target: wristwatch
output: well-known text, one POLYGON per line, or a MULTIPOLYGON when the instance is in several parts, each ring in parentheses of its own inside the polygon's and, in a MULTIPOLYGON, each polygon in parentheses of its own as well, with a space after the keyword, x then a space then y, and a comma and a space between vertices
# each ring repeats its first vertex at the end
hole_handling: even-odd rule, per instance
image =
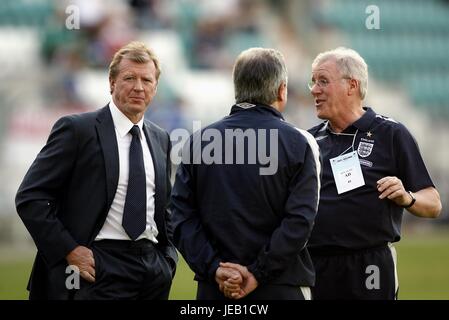
POLYGON ((411 204, 409 204, 405 206, 401 206, 404 208, 409 208, 413 206, 416 201, 416 199, 414 195, 411 191, 407 191, 411 197, 412 199, 410 203, 411 204))

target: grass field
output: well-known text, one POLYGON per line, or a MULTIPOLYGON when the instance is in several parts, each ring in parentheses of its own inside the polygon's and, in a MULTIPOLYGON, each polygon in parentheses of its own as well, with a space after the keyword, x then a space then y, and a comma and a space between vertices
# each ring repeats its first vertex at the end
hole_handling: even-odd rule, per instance
MULTIPOLYGON (((400 243, 396 245, 398 256, 398 271, 400 287, 399 298, 403 300, 425 300, 429 299, 444 300, 449 300, 449 229, 431 234, 405 234, 400 243)), ((32 257, 29 252, 18 252, 4 247, 0 252, 0 300, 23 299, 27 298, 26 284, 32 263, 32 257)), ((196 284, 193 280, 193 274, 181 258, 170 295, 171 300, 185 299, 189 300, 195 298, 196 284)))

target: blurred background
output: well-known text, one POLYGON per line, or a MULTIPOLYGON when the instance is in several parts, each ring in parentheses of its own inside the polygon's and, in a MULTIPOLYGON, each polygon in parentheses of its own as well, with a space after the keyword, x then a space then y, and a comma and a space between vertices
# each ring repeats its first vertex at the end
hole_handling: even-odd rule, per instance
MULTIPOLYGON (((105 105, 110 100, 107 68, 114 52, 120 47, 132 40, 141 40, 154 49, 161 61, 163 70, 157 95, 146 116, 170 132, 177 127, 192 130, 192 120, 200 120, 204 126, 228 114, 233 101, 232 70, 233 61, 242 50, 256 46, 276 48, 284 54, 289 71, 289 99, 285 114, 286 120, 305 130, 318 123, 313 101, 307 87, 313 58, 320 52, 340 46, 354 47, 366 60, 370 71, 369 88, 366 103, 380 113, 391 117, 405 124, 415 136, 443 202, 443 214, 436 220, 417 219, 406 212, 404 216, 403 239, 397 245, 400 288, 399 299, 449 299, 449 217, 447 208, 449 196, 449 16, 449 1, 435 0, 340 0, 336 1, 258 0, 76 0, 70 1, 34 0, 1 0, 0 5, 0 299, 27 299, 26 286, 35 251, 33 242, 17 215, 14 203, 15 193, 26 171, 44 144, 55 121, 64 114, 95 110, 105 105)), ((180 261, 170 299, 193 299, 197 288, 186 262, 180 261)))

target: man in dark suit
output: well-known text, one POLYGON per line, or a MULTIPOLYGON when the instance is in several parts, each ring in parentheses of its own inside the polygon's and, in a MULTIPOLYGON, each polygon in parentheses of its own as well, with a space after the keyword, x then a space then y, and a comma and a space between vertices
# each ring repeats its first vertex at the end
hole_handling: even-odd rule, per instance
POLYGON ((311 135, 285 122, 281 114, 287 102, 287 71, 283 57, 278 51, 271 49, 253 48, 243 52, 236 61, 233 71, 236 103, 231 109, 230 115, 194 134, 184 149, 183 160, 178 169, 172 196, 174 233, 174 242, 195 274, 198 285, 197 299, 210 299, 241 298, 254 299, 310 299, 310 288, 314 283, 314 272, 311 259, 305 247, 312 229, 318 205, 320 164, 317 144, 311 135), (195 145, 201 147, 201 159, 197 159, 198 149, 195 145))
POLYGON ((160 70, 160 64, 153 52, 140 42, 131 42, 115 54, 109 68, 109 79, 112 98, 108 105, 97 111, 64 117, 56 122, 45 145, 31 166, 19 188, 16 198, 17 211, 36 244, 38 250, 29 282, 30 299, 167 299, 177 260, 176 250, 171 243, 171 229, 167 207, 171 190, 170 180, 170 139, 165 131, 144 118, 144 114, 156 93, 160 70), (67 281, 72 269, 80 273, 79 287, 73 282, 67 281))

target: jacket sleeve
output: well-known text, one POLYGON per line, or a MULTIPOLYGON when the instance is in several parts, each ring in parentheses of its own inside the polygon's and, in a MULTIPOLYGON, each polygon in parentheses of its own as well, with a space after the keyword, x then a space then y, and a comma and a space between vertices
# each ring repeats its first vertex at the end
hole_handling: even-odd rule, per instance
POLYGON ((165 220, 166 228, 168 243, 163 249, 165 257, 168 259, 172 268, 172 276, 174 276, 176 271, 176 267, 178 262, 178 255, 175 248, 173 244, 173 227, 171 207, 170 203, 171 197, 171 188, 172 190, 171 181, 171 162, 170 158, 171 148, 171 142, 167 132, 168 144, 167 152, 166 171, 166 181, 167 191, 165 201, 165 220))
POLYGON ((275 277, 281 273, 291 261, 295 257, 304 249, 310 236, 313 226, 318 207, 320 187, 320 174, 321 162, 318 152, 318 146, 312 150, 311 146, 308 144, 305 150, 303 162, 297 165, 294 171, 288 187, 288 196, 284 208, 284 215, 278 228, 274 230, 269 243, 261 249, 255 262, 248 266, 249 271, 254 274, 259 283, 264 283, 275 277))
POLYGON ((183 256, 190 267, 194 271, 196 275, 203 279, 213 280, 220 261, 218 253, 210 242, 203 228, 195 195, 195 183, 192 172, 194 166, 190 164, 181 163, 178 168, 175 182, 172 194, 172 206, 174 229, 174 243, 183 256))
POLYGON ((76 160, 77 150, 77 137, 73 120, 69 117, 64 117, 57 121, 53 127, 47 142, 34 161, 25 176, 17 192, 15 201, 17 211, 25 226, 30 233, 38 249, 42 254, 45 261, 49 266, 55 265, 66 257, 68 253, 76 247, 77 243, 63 225, 58 217, 59 203, 71 174, 76 160))

